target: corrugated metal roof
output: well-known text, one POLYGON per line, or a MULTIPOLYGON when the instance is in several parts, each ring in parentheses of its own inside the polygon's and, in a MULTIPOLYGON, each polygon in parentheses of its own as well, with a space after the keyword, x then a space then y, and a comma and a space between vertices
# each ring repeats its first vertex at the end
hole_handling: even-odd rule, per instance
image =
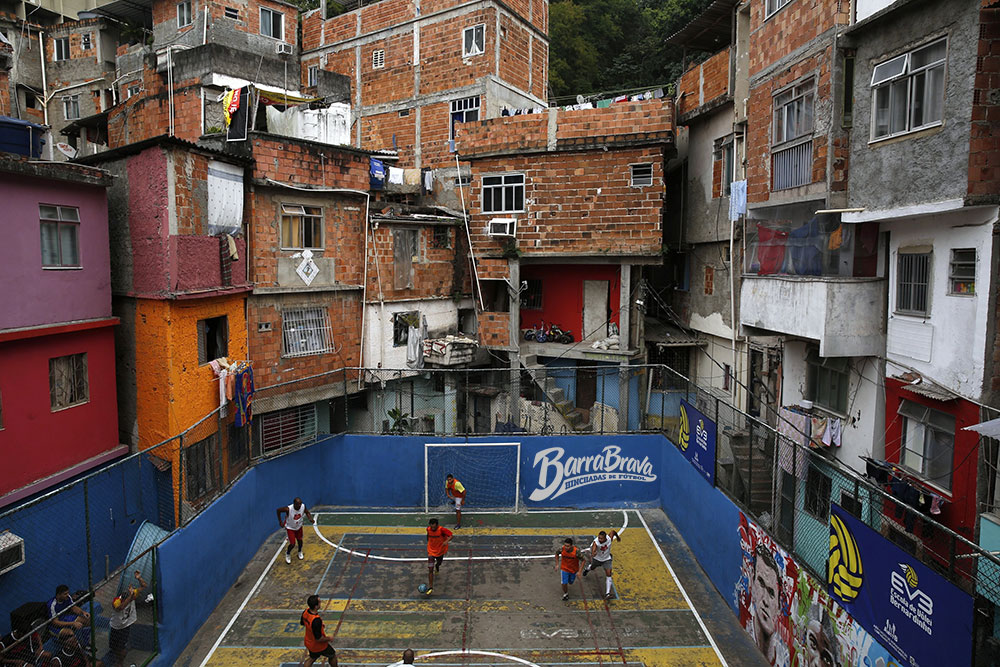
POLYGON ((707 341, 698 337, 695 333, 686 332, 674 325, 661 322, 653 317, 645 317, 645 341, 664 347, 697 346, 707 345, 707 341))
POLYGON ((738 0, 715 0, 699 15, 678 31, 666 39, 667 43, 695 50, 716 52, 731 43, 732 35, 732 23, 734 7, 738 4, 738 0))
POLYGON ((948 401, 953 400, 957 397, 952 393, 925 380, 919 384, 912 384, 903 386, 902 389, 925 397, 940 401, 948 401))

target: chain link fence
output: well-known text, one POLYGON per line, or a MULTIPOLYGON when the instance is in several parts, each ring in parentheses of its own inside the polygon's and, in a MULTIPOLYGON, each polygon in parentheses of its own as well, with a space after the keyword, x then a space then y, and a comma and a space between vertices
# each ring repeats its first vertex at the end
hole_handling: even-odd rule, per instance
POLYGON ((89 618, 73 633, 92 658, 116 665, 114 639, 127 664, 144 664, 156 653, 156 546, 173 530, 188 523, 257 461, 312 444, 327 433, 470 435, 502 434, 563 435, 657 432, 678 443, 681 400, 688 402, 717 424, 716 484, 821 580, 825 580, 830 502, 836 503, 982 601, 1000 605, 1000 560, 830 457, 788 439, 766 423, 732 406, 727 392, 702 388, 666 365, 586 364, 558 359, 553 362, 513 368, 342 369, 261 388, 253 395, 253 424, 237 426, 233 405, 215 410, 177 436, 124 459, 0 515, 0 531, 25 538, 26 564, 4 575, 0 609, 10 610, 15 639, 4 642, 3 657, 22 656, 24 651, 61 651, 59 633, 46 608, 58 585, 66 585, 89 618), (125 649, 120 647, 122 633, 113 633, 114 599, 138 584, 137 570, 147 586, 139 597, 125 649))

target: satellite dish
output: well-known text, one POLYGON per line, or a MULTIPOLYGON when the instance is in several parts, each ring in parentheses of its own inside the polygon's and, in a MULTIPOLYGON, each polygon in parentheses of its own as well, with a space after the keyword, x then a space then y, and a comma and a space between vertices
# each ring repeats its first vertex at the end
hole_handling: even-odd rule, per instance
POLYGON ((72 159, 76 157, 78 152, 77 149, 68 144, 64 142, 58 142, 54 145, 58 150, 68 158, 72 159))
POLYGON ((582 94, 578 94, 576 97, 576 103, 581 104, 585 103, 585 98, 582 94))

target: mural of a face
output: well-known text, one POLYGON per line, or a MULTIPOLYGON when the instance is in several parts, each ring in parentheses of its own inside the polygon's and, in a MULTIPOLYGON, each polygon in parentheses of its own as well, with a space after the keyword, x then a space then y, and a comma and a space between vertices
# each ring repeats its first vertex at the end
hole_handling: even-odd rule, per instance
POLYGON ((838 663, 836 658, 837 650, 836 640, 829 636, 829 632, 816 620, 811 620, 808 625, 805 634, 806 667, 838 667, 838 663))
POLYGON ((755 609, 755 628, 762 637, 758 635, 758 644, 763 647, 763 643, 774 633, 779 609, 779 575, 773 557, 765 551, 758 550, 755 556, 753 579, 751 586, 751 594, 755 609))

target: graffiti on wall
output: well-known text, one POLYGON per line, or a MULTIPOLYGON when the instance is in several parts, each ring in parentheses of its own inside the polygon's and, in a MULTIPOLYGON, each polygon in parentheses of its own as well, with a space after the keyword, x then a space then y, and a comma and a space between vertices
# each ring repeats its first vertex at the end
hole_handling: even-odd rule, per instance
POLYGON ((738 531, 742 554, 739 577, 735 583, 733 602, 741 624, 773 667, 900 667, 885 649, 827 594, 825 584, 815 579, 802 568, 761 528, 740 512, 738 531))

